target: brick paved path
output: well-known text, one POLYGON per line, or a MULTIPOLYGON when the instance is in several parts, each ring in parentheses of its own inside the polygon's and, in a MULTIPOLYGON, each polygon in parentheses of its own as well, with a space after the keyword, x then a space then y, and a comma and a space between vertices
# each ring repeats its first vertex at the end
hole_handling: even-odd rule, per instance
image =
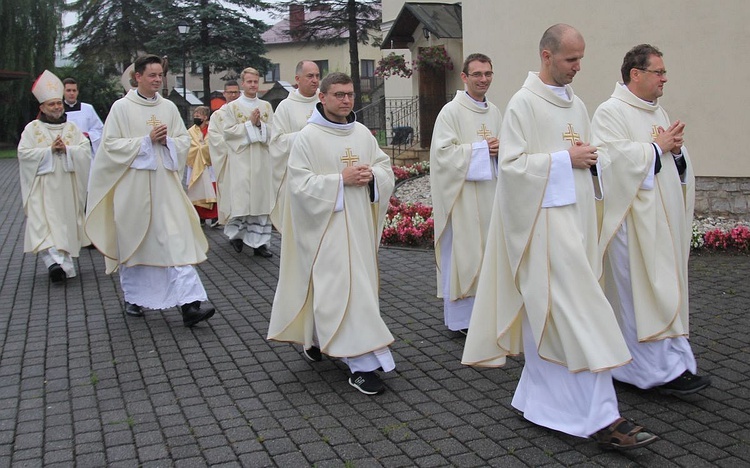
MULTIPOLYGON (((746 466, 750 464, 750 319, 750 256, 696 255, 691 261, 692 341, 702 372, 712 375, 714 386, 701 394, 679 399, 618 386, 621 412, 658 433, 664 439, 642 450, 624 454, 600 452, 593 443, 536 427, 519 417, 509 404, 520 373, 519 360, 511 360, 505 369, 474 369, 460 365, 463 339, 443 328, 441 303, 433 296, 435 282, 432 253, 388 248, 381 249, 381 310, 396 340, 393 347, 398 369, 384 377, 389 391, 377 397, 364 396, 348 385, 345 365, 329 360, 310 365, 293 345, 266 342, 265 338, 278 270, 278 255, 269 261, 233 251, 218 230, 207 230, 211 251, 200 271, 210 298, 220 312, 207 323, 185 330, 177 309, 148 312, 145 318, 124 317, 117 276, 105 276, 101 254, 84 249, 78 261, 80 275, 63 286, 49 284, 43 262, 23 252, 23 221, 16 161, 0 159, 0 466, 130 467, 137 466, 350 466, 561 466, 582 464, 608 466, 746 466)), ((273 252, 278 254, 279 238, 274 236, 273 252)))

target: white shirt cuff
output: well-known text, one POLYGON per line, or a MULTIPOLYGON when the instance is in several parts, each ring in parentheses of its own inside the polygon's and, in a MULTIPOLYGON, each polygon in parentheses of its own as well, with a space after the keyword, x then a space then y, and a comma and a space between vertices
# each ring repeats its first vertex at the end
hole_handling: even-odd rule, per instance
POLYGON ((265 123, 261 121, 259 127, 254 126, 251 121, 246 121, 245 126, 249 143, 267 143, 269 135, 267 127, 265 123))
POLYGON ((140 149, 138 154, 129 167, 133 169, 152 170, 157 170, 157 165, 151 140, 149 136, 145 136, 142 140, 140 149))
POLYGON ((178 171, 178 163, 176 149, 174 141, 171 137, 167 137, 166 142, 166 151, 163 152, 163 164, 166 169, 172 171, 178 171))
POLYGON ((37 169, 37 175, 43 175, 54 172, 53 156, 51 148, 47 148, 44 156, 42 160, 37 169))
POLYGON ((555 152, 551 154, 551 162, 550 173, 542 204, 542 208, 558 207, 576 203, 575 182, 573 176, 573 169, 568 150, 555 152))
POLYGON ((466 179, 468 181, 483 181, 492 180, 493 174, 491 161, 488 144, 486 140, 481 140, 483 141, 472 143, 472 152, 466 179))
POLYGON ((338 188, 336 203, 334 208, 334 212, 338 212, 343 211, 344 207, 344 190, 343 175, 340 174, 339 177, 339 190, 338 188))

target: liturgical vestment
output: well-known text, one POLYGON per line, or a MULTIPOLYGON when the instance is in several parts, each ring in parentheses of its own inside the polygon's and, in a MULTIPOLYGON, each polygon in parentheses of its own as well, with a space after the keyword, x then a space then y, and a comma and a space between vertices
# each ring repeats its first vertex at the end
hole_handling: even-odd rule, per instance
MULTIPOLYGON (((27 125, 22 133, 18 148, 22 200, 26 222, 24 241, 24 252, 39 253, 55 248, 60 255, 78 256, 81 245, 86 243, 83 229, 85 200, 81 198, 85 188, 90 162, 90 144, 76 125, 71 122, 52 124, 34 120, 27 125), (66 145, 66 153, 53 154, 51 146, 58 135, 66 145)), ((76 276, 72 262, 59 262, 64 269, 67 277, 76 276)))
POLYGON ((216 195, 211 174, 211 160, 207 141, 199 125, 193 125, 188 131, 191 141, 186 163, 188 168, 187 174, 187 195, 191 202, 196 206, 209 210, 214 207, 216 200, 216 195))
POLYGON ((695 360, 686 339, 689 331, 688 316, 688 267, 695 189, 695 179, 687 149, 681 149, 687 167, 681 177, 670 151, 658 156, 653 141, 660 127, 667 129, 671 123, 665 110, 656 102, 646 102, 636 96, 624 85, 617 83, 611 98, 602 104, 594 114, 592 125, 593 142, 600 150, 602 157, 602 178, 604 187, 603 216, 599 251, 605 260, 606 292, 621 321, 625 320, 623 329, 635 362, 616 370, 615 376, 640 387, 659 385, 679 376, 684 370, 696 371, 695 360), (654 174, 655 157, 659 157, 661 165, 659 172, 654 174), (631 342, 627 327, 636 329, 631 342), (649 353, 648 348, 658 348, 649 353), (669 343, 647 343, 665 341, 669 343))
POLYGON ((577 436, 587 436, 613 422, 619 415, 610 375, 605 371, 630 361, 630 355, 618 327, 614 313, 598 283, 601 269, 597 252, 597 227, 593 181, 590 171, 572 167, 567 149, 577 141, 588 142, 590 125, 585 105, 573 94, 572 87, 558 88, 563 97, 542 82, 536 73, 530 73, 522 88, 510 100, 502 123, 499 179, 482 270, 480 276, 475 305, 462 359, 463 363, 478 366, 502 366, 508 356, 525 351, 528 358, 512 404, 532 422, 577 436), (581 389, 567 393, 568 388, 581 389))
POLYGON ((213 112, 211 116, 207 136, 210 156, 214 170, 214 174, 216 181, 216 197, 218 213, 218 220, 220 224, 226 224, 230 216, 231 186, 231 178, 226 174, 228 165, 227 164, 228 147, 225 140, 225 122, 227 103, 220 108, 213 112))
POLYGON ((270 134, 271 140, 269 146, 273 167, 273 183, 272 190, 275 196, 274 207, 271 213, 271 221, 280 232, 283 212, 287 166, 290 151, 298 133, 306 124, 319 100, 317 91, 312 97, 305 97, 296 90, 289 94, 287 98, 280 102, 274 114, 270 134))
POLYGON ((287 194, 284 213, 279 281, 273 304, 268 337, 272 340, 302 343, 307 349, 314 344, 314 332, 322 352, 332 357, 351 358, 384 349, 394 340, 380 314, 378 293, 379 287, 377 253, 389 199, 394 187, 394 178, 388 156, 382 152, 368 129, 359 123, 337 124, 326 122, 317 108, 309 123, 299 133, 290 154, 287 176, 287 194), (342 170, 351 164, 371 166, 375 183, 370 187, 344 186, 341 177, 342 170), (373 189, 381 202, 372 203, 373 189))
MULTIPOLYGON (((113 272, 119 264, 129 267, 142 265, 157 267, 173 267, 197 264, 205 260, 208 244, 200 226, 198 216, 183 189, 178 171, 185 166, 190 139, 177 109, 172 103, 157 94, 155 100, 148 100, 139 96, 135 90, 131 90, 126 96, 113 104, 105 124, 101 145, 93 166, 89 194, 86 232, 105 258, 107 274, 113 272), (152 142, 148 136, 153 127, 166 123, 168 130, 167 146, 152 142)), ((143 307, 158 308, 141 302, 143 307)))
POLYGON ((493 104, 487 101, 480 103, 473 100, 464 90, 459 90, 451 102, 445 105, 438 116, 434 128, 430 153, 431 191, 435 224, 435 251, 438 274, 438 297, 444 297, 446 325, 453 330, 467 329, 468 324, 485 246, 497 181, 496 159, 490 157, 486 137, 499 137, 502 119, 500 110, 493 104))

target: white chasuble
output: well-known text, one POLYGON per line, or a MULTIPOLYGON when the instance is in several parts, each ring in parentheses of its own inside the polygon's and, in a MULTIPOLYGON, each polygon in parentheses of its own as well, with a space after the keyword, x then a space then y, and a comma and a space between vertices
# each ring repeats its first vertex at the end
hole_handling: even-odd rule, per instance
POLYGON ((628 363, 630 355, 620 332, 614 313, 598 283, 601 270, 597 249, 597 221, 594 200, 594 182, 588 170, 571 169, 569 177, 575 188, 575 203, 542 208, 546 187, 551 182, 552 153, 570 148, 577 141, 589 141, 589 118, 584 105, 567 86, 568 100, 559 97, 542 82, 536 73, 530 73, 522 88, 510 100, 502 123, 499 179, 485 254, 469 331, 462 360, 466 364, 481 366, 502 366, 507 356, 520 353, 522 348, 521 324, 524 313, 528 316, 539 355, 544 360, 565 366, 572 372, 605 370, 628 363))
MULTIPOLYGON (((638 341, 652 341, 672 337, 688 335, 688 266, 695 191, 695 179, 687 150, 683 146, 682 153, 688 166, 682 181, 670 151, 660 155, 661 171, 653 177, 653 185, 648 189, 643 189, 643 182, 653 171, 655 151, 652 143, 659 127, 668 128, 671 123, 665 110, 657 103, 650 104, 640 99, 618 83, 611 97, 597 109, 592 122, 593 144, 601 148, 604 191, 602 231, 600 238, 600 255, 609 256, 608 261, 613 263, 608 247, 623 223, 627 223, 627 240, 632 297, 638 341)), ((620 302, 613 279, 606 277, 607 293, 614 307, 618 309, 620 302)))
POLYGON ((22 133, 18 148, 18 153, 23 209, 27 219, 24 240, 24 252, 36 253, 53 248, 77 258, 81 245, 88 244, 83 230, 85 198, 85 183, 87 179, 90 162, 90 144, 74 123, 50 124, 35 120, 27 125, 22 133), (67 147, 65 153, 53 154, 50 146, 59 135, 67 147))
POLYGON ((178 171, 185 166, 190 139, 176 106, 158 95, 154 102, 141 97, 132 89, 126 96, 114 103, 106 120, 101 145, 93 165, 89 194, 86 232, 100 252, 106 257, 107 273, 113 272, 119 263, 128 266, 143 265, 165 267, 197 264, 205 260, 208 244, 200 226, 199 218, 184 191, 178 171), (168 131, 167 146, 151 142, 149 135, 153 127, 166 123, 168 131), (150 149, 144 152, 144 146, 150 149))
POLYGON ((270 214, 275 196, 272 190, 272 164, 268 147, 270 126, 273 116, 273 111, 270 103, 256 98, 252 99, 243 96, 225 105, 224 134, 228 150, 226 161, 221 171, 216 174, 218 180, 229 178, 230 192, 220 191, 220 198, 228 197, 229 218, 266 215, 270 214), (255 108, 260 109, 261 129, 256 128, 250 121, 250 116, 255 108))
POLYGON ((231 188, 231 179, 227 172, 227 157, 229 149, 225 140, 225 123, 227 105, 226 104, 211 114, 207 136, 210 157, 216 180, 216 199, 220 224, 226 224, 230 216, 231 188))
MULTIPOLYGON (((389 157, 380 150, 377 142, 366 127, 358 123, 332 128, 311 121, 298 135, 289 158, 282 236, 280 274, 272 310, 268 338, 272 340, 301 343, 306 347, 312 346, 314 330, 322 352, 332 357, 356 357, 388 346, 394 340, 380 314, 378 293, 379 287, 377 253, 389 199, 394 187, 394 180, 389 157), (341 182, 341 171, 351 164, 371 166, 380 202, 371 203, 370 187, 344 186, 341 182), (343 187, 343 210, 335 211, 340 187, 343 187)), ((317 110, 313 116, 322 119, 317 110)))
POLYGON ((188 131, 191 141, 186 164, 190 169, 187 190, 188 197, 193 204, 205 208, 210 209, 216 201, 216 195, 213 185, 209 168, 211 167, 211 159, 207 142, 199 126, 194 125, 188 131))
MULTIPOLYGON (((488 102, 486 107, 480 107, 463 91, 458 91, 453 100, 444 106, 438 116, 434 127, 430 155, 431 191, 435 224, 435 252, 438 271, 438 297, 443 297, 442 275, 449 274, 450 301, 474 296, 485 247, 497 182, 495 177, 485 180, 467 180, 472 160, 473 144, 491 137, 499 138, 502 119, 500 111, 496 106, 488 102), (450 272, 441 271, 442 244, 445 230, 448 225, 452 227, 450 272)), ((486 156, 489 160, 489 152, 485 150, 486 156)))
POLYGON ((271 140, 269 146, 273 167, 273 179, 274 207, 271 213, 271 220, 277 230, 281 231, 281 226, 285 194, 285 185, 287 166, 290 151, 298 133, 307 123, 313 112, 315 106, 319 101, 317 92, 311 97, 302 96, 296 89, 287 98, 280 102, 274 114, 270 132, 271 140))

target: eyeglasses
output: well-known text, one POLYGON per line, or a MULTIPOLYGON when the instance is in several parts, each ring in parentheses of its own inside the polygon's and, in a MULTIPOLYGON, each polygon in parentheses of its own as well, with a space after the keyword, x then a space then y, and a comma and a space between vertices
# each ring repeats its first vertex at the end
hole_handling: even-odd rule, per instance
POLYGON ((344 98, 347 97, 351 100, 354 100, 355 96, 355 92, 347 93, 341 92, 338 92, 334 93, 327 93, 333 95, 336 99, 340 101, 344 101, 344 98))
POLYGON ((494 72, 490 71, 482 73, 483 72, 476 72, 468 74, 468 76, 473 78, 478 79, 482 78, 483 76, 486 78, 492 78, 494 74, 494 72))
POLYGON ((645 72, 653 73, 659 77, 661 77, 666 76, 667 72, 667 70, 652 70, 640 68, 635 68, 638 70, 645 72))

